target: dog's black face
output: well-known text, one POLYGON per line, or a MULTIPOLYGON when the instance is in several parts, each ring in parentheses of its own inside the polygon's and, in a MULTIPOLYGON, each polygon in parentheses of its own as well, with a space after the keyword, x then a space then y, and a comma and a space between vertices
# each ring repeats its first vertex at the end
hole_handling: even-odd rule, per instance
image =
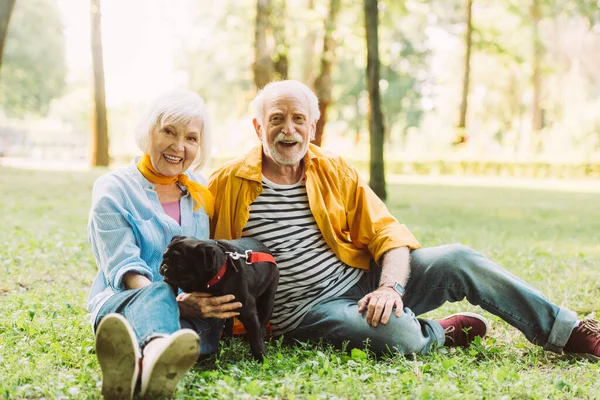
POLYGON ((200 291, 205 291, 206 285, 217 273, 226 260, 226 255, 222 249, 214 242, 210 241, 199 241, 193 238, 181 236, 175 236, 167 248, 163 255, 163 261, 160 267, 159 271, 164 277, 165 281, 173 286, 177 287, 188 293, 200 291))

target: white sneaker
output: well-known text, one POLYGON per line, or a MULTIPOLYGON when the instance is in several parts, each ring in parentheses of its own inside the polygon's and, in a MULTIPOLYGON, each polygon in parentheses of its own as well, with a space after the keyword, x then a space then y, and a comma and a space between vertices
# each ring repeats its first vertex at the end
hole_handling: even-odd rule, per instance
POLYGON ((95 347, 97 356, 102 372, 102 394, 104 398, 109 400, 132 399, 139 374, 138 360, 140 352, 134 332, 127 321, 122 315, 113 313, 108 315, 102 319, 97 329, 95 347))
POLYGON ((189 329, 183 329, 161 339, 154 345, 150 342, 147 348, 142 361, 141 396, 149 396, 149 398, 171 398, 175 391, 177 385, 180 380, 196 362, 199 355, 199 351, 200 347, 198 334, 194 331, 189 329))

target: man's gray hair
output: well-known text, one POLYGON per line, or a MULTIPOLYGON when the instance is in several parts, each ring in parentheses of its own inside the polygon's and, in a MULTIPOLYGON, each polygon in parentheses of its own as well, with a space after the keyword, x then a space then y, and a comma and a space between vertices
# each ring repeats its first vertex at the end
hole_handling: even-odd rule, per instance
POLYGON ((135 131, 135 138, 138 146, 143 152, 148 153, 150 146, 150 142, 152 133, 155 129, 159 129, 168 124, 181 125, 187 126, 194 119, 200 119, 202 122, 202 129, 200 133, 199 144, 200 148, 191 168, 196 171, 207 164, 210 159, 211 149, 211 140, 210 123, 206 105, 203 99, 197 93, 187 90, 179 89, 164 94, 158 97, 151 105, 139 122, 135 131))
POLYGON ((300 81, 292 80, 284 80, 280 81, 273 81, 264 86, 257 94, 252 102, 253 116, 262 126, 264 116, 265 96, 271 94, 286 90, 293 90, 296 92, 305 96, 309 106, 309 116, 311 124, 315 122, 320 118, 320 114, 317 96, 315 94, 309 87, 300 81))

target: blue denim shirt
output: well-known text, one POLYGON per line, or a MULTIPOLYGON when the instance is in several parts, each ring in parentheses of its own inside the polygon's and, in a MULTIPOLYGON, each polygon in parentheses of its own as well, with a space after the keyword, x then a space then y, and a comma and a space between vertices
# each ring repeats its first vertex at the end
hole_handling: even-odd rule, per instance
MULTIPOLYGON (((155 282, 164 279, 158 272, 163 252, 174 235, 182 235, 205 239, 209 238, 209 218, 202 207, 194 211, 192 197, 186 192, 180 202, 181 226, 172 218, 165 213, 154 189, 155 185, 146 180, 137 168, 135 159, 131 165, 121 170, 103 175, 94 184, 88 224, 88 238, 99 270, 91 288, 88 301, 88 310, 91 314, 92 325, 101 306, 115 293, 124 290, 123 277, 127 272, 136 272, 155 282)), ((189 172, 185 172, 192 180, 198 181, 197 177, 189 172)))

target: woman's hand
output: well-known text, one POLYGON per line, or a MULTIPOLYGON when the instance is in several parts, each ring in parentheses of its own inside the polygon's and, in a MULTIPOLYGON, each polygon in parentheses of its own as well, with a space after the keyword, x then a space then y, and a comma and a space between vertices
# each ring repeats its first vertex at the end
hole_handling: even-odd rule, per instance
POLYGON ((225 319, 234 317, 239 315, 239 312, 235 311, 243 305, 239 302, 234 302, 236 296, 230 295, 226 295, 217 297, 207 293, 197 292, 191 293, 182 293, 177 296, 177 301, 179 308, 181 317, 193 317, 205 319, 210 318, 225 319))

